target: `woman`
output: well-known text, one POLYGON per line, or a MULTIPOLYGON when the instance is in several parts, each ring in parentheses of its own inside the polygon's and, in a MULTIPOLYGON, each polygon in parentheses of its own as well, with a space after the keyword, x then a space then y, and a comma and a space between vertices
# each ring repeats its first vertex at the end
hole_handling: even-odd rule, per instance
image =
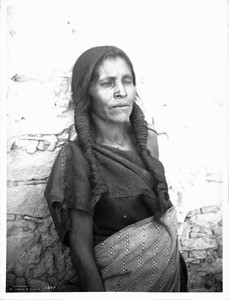
POLYGON ((76 269, 81 291, 186 291, 187 276, 185 264, 179 252, 176 231, 176 219, 175 212, 169 197, 163 166, 158 158, 157 134, 145 121, 143 113, 137 103, 136 79, 132 63, 126 54, 122 50, 112 46, 103 46, 89 49, 80 56, 74 66, 72 76, 72 96, 75 107, 75 126, 78 137, 76 141, 65 144, 56 159, 46 188, 45 195, 59 236, 64 245, 70 246, 72 261, 76 269))

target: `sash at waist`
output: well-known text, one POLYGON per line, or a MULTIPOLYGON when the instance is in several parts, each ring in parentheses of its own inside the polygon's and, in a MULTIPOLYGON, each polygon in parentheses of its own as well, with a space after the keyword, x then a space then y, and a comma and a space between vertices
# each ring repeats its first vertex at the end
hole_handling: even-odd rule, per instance
POLYGON ((180 276, 179 253, 177 233, 177 221, 175 208, 171 207, 161 219, 162 222, 167 225, 170 235, 165 227, 154 221, 154 217, 147 218, 125 228, 111 236, 101 243, 94 247, 95 260, 101 275, 104 285, 106 291, 129 291, 168 292, 179 291, 180 287, 180 276))

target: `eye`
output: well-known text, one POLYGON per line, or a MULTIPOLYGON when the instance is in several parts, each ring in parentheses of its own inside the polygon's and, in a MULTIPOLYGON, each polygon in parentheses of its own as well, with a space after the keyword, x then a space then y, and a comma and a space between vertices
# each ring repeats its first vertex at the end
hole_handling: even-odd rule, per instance
POLYGON ((113 81, 111 80, 107 80, 100 83, 102 84, 99 84, 103 87, 112 87, 113 83, 113 81))
POLYGON ((128 85, 133 84, 133 82, 132 78, 124 78, 123 81, 124 84, 128 85))

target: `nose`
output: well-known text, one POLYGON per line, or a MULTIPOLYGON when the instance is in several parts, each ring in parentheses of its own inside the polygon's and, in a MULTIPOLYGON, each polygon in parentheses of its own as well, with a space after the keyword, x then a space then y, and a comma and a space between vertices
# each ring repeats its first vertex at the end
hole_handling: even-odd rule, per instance
POLYGON ((115 98, 123 98, 127 96, 126 88, 125 87, 122 82, 117 82, 116 85, 115 94, 115 98))

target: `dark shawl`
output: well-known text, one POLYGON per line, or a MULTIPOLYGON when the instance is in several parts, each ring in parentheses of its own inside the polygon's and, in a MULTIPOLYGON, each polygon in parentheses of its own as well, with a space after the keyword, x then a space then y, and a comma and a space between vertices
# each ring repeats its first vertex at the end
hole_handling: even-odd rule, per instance
MULTIPOLYGON (((54 163, 45 191, 45 196, 57 231, 62 242, 66 245, 65 236, 70 227, 68 212, 68 208, 74 208, 86 211, 93 216, 94 214, 94 209, 91 200, 90 166, 84 157, 78 141, 66 143, 61 149, 54 163)), ((144 164, 136 151, 124 151, 116 149, 112 147, 103 146, 96 144, 94 147, 94 152, 96 157, 99 162, 99 170, 108 190, 103 196, 103 198, 111 199, 112 198, 143 195, 142 199, 153 215, 157 210, 157 205, 156 196, 153 190, 154 184, 154 179, 150 173, 146 170, 144 164)), ((171 202, 168 200, 168 208, 171 207, 171 202)))

